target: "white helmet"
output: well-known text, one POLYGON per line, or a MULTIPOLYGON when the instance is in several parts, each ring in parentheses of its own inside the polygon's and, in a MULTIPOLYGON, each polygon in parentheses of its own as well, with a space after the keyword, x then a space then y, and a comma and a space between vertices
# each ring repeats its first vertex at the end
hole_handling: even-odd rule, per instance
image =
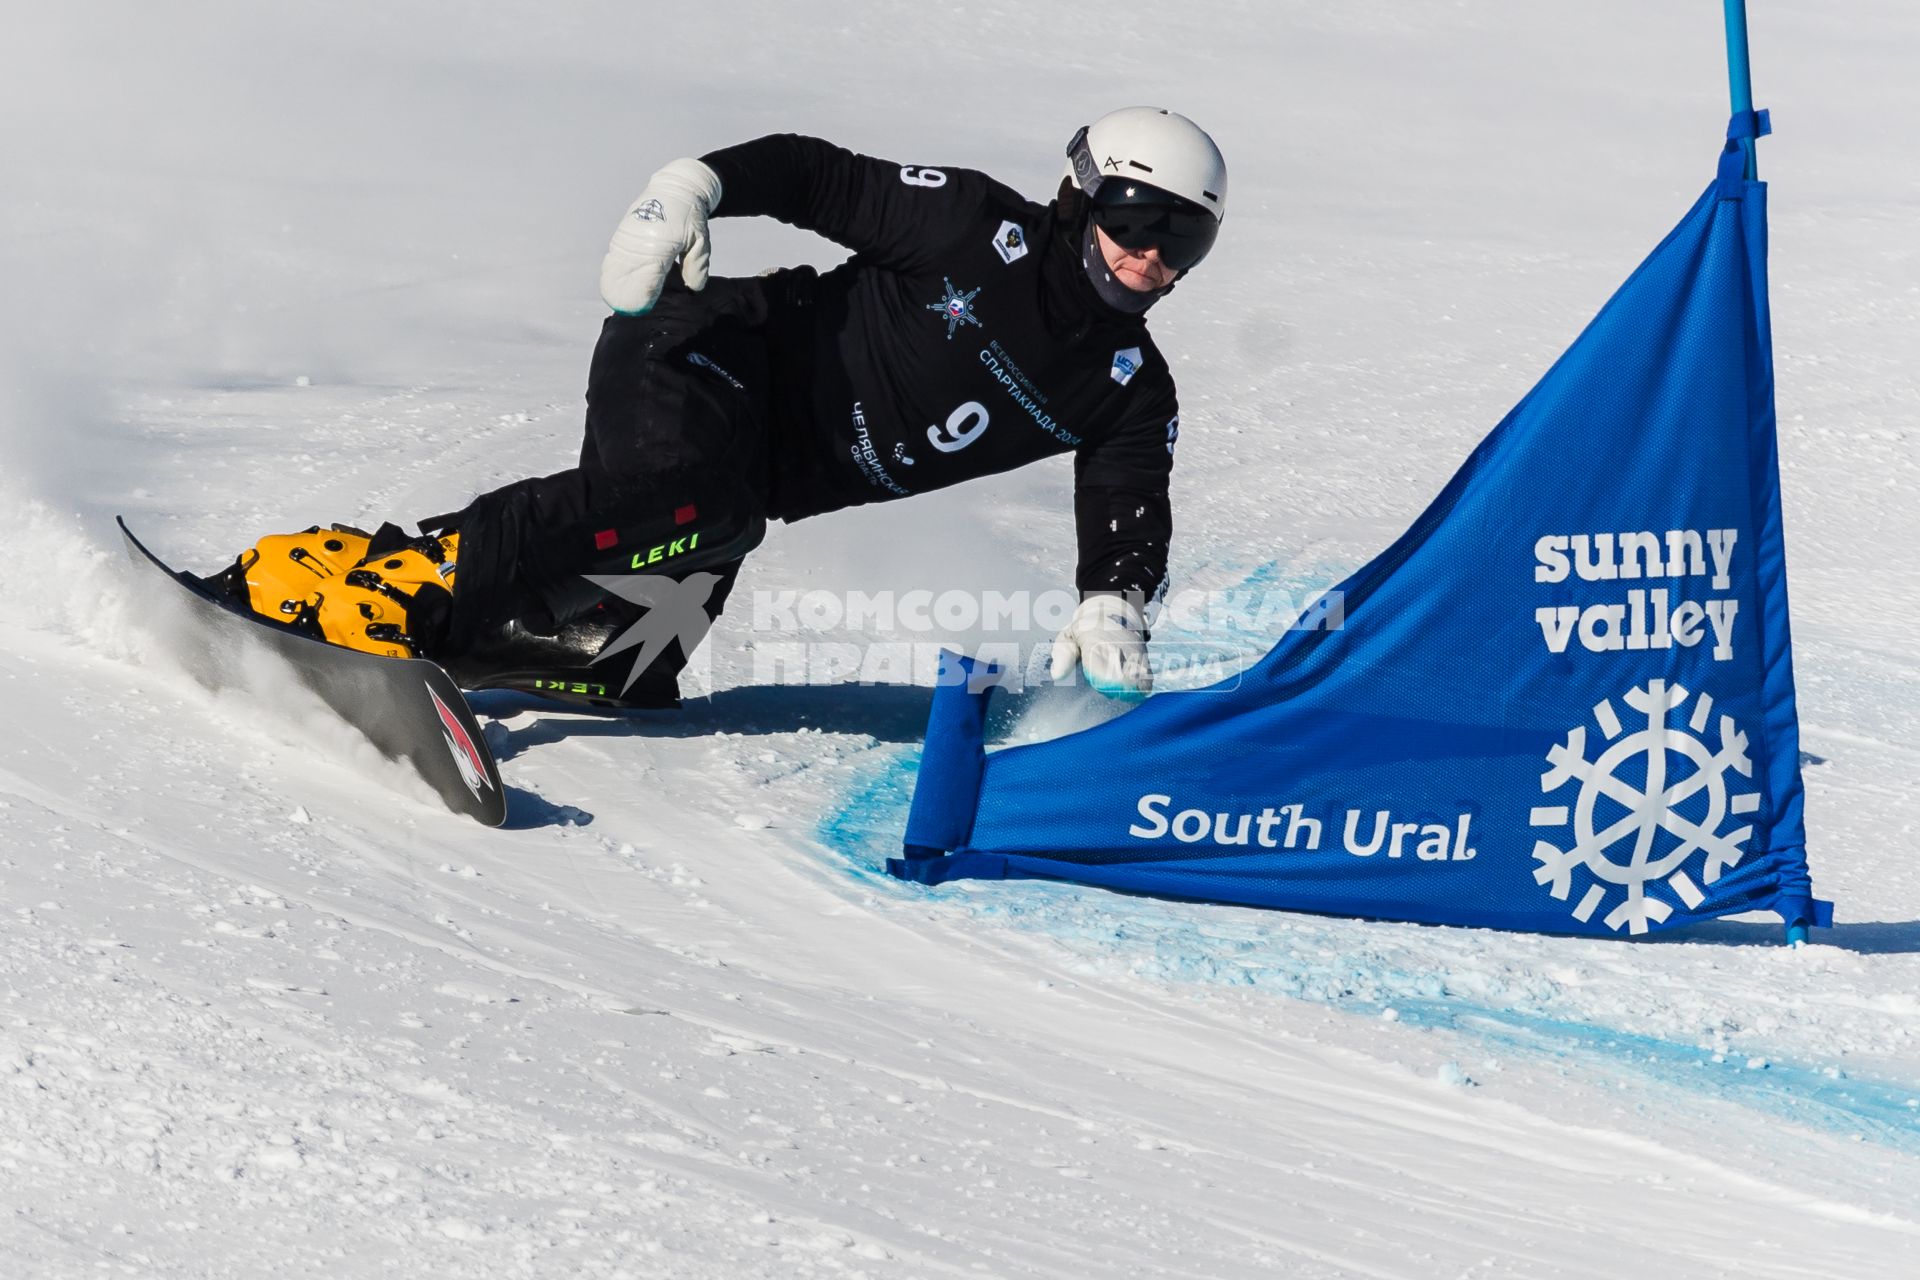
POLYGON ((1076 133, 1068 148, 1070 180, 1087 195, 1093 221, 1114 240, 1129 249, 1157 245, 1168 264, 1184 271, 1199 262, 1211 247, 1224 214, 1227 186, 1226 163, 1213 139, 1186 117, 1160 108, 1132 107, 1110 112, 1076 133))

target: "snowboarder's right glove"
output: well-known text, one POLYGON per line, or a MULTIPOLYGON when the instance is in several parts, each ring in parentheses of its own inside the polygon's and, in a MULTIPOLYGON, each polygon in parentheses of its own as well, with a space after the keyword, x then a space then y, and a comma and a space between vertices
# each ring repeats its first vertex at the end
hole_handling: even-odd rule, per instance
POLYGON ((1143 610, 1130 599, 1114 594, 1094 594, 1082 600, 1068 624, 1053 641, 1051 675, 1056 684, 1070 677, 1077 663, 1084 671, 1089 685, 1102 694, 1127 702, 1141 701, 1152 689, 1152 676, 1147 653, 1147 628, 1143 610))
POLYGON ((682 261, 683 278, 689 290, 702 290, 708 280, 710 251, 707 221, 721 198, 722 188, 718 175, 700 160, 682 157, 657 171, 616 227, 602 265, 600 283, 602 297, 614 311, 629 315, 643 315, 654 306, 676 261, 682 261))

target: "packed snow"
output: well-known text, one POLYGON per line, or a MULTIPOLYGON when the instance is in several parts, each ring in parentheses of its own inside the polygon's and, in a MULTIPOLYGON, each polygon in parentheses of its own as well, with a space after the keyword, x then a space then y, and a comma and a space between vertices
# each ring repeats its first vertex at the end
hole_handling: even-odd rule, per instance
MULTIPOLYGON (((923 687, 774 683, 753 602, 793 591, 1055 591, 1072 565, 1068 463, 776 531, 748 568, 684 711, 591 717, 500 695, 477 697, 516 815, 497 833, 458 818, 265 666, 212 693, 192 677, 162 601, 122 563, 113 513, 176 564, 212 569, 257 535, 319 522, 418 518, 567 460, 575 447, 606 232, 656 165, 769 131, 802 130, 908 163, 973 165, 1044 197, 1076 125, 1132 101, 1175 106, 1215 132, 1233 167, 1232 206, 1216 253, 1152 318, 1183 392, 1174 575, 1191 586, 1328 586, 1400 531, 1708 181, 1726 113, 1719 6, 1195 2, 1144 14, 1107 5, 630 5, 102 3, 12 12, 0 56, 0 664, 0 1275, 143 1276, 1899 1276, 1920 1240, 1920 834, 1914 412, 1920 186, 1895 127, 1919 110, 1920 13, 1907 4, 1755 8, 1753 40, 1772 211, 1781 442, 1813 872, 1840 923, 1789 950, 1775 922, 1737 919, 1639 945, 1382 924, 1131 898, 1063 885, 890 881, 929 694, 923 687)), ((788 227, 719 222, 715 270, 736 274, 838 251, 788 227)), ((1011 698, 996 735, 1057 733, 1113 712, 1079 691, 1011 698)), ((806 638, 842 645, 980 643, 966 628, 881 635, 840 624, 806 638)))

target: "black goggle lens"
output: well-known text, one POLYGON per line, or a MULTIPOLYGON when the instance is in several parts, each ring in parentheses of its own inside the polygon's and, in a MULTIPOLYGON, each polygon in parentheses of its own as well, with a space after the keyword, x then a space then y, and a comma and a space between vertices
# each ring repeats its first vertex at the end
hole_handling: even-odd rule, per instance
POLYGON ((1163 189, 1117 175, 1102 175, 1087 146, 1088 127, 1082 126, 1067 148, 1078 180, 1089 201, 1093 223, 1120 246, 1134 252, 1157 247, 1164 263, 1178 271, 1188 271, 1206 256, 1218 235, 1219 221, 1209 210, 1163 189))
POLYGON ((1197 265, 1208 254, 1217 236, 1219 222, 1210 214, 1186 202, 1175 204, 1134 204, 1104 205, 1095 202, 1090 213, 1096 226, 1121 247, 1136 252, 1158 247, 1162 260, 1175 270, 1186 271, 1197 265))

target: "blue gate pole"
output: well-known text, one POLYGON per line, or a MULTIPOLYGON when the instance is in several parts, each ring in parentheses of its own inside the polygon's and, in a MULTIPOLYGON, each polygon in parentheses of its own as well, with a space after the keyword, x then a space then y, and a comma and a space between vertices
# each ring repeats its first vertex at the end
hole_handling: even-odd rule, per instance
MULTIPOLYGON (((1731 107, 1735 115, 1752 111, 1753 101, 1745 0, 1724 0, 1731 107)), ((1757 138, 1746 138, 1740 143, 1745 155, 1745 176, 1748 181, 1757 181, 1757 138)), ((1808 940, 1808 927, 1804 924, 1789 920, 1786 929, 1786 940, 1789 946, 1803 946, 1808 940)))
MULTIPOLYGON (((1735 115, 1753 110, 1753 104, 1745 0, 1724 0, 1731 106, 1735 115)), ((1742 139, 1740 144, 1745 154, 1745 176, 1748 181, 1757 180, 1757 139, 1742 139)))

